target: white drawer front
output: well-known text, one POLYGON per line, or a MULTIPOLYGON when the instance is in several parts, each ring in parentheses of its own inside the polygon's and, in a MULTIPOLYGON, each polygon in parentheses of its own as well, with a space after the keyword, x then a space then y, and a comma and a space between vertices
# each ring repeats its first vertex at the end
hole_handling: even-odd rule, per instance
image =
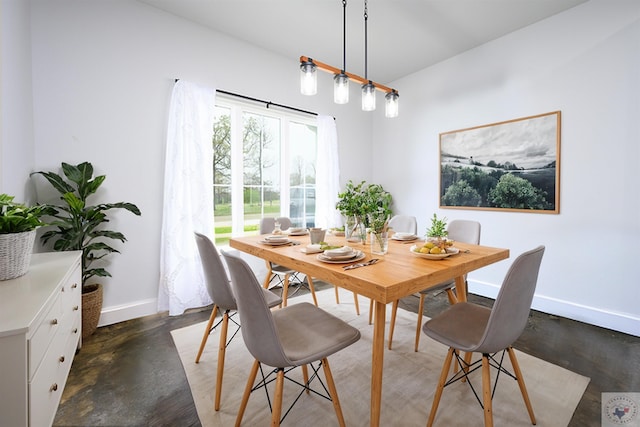
POLYGON ((43 356, 59 329, 62 319, 62 313, 60 305, 60 295, 57 294, 50 308, 40 324, 37 327, 36 331, 29 341, 29 378, 32 378, 39 366, 43 356))

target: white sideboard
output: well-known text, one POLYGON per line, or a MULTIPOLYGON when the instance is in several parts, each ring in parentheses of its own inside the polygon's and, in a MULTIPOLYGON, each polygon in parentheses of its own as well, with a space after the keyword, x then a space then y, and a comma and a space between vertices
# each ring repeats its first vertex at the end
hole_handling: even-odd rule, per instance
POLYGON ((33 254, 29 270, 26 275, 10 280, 0 282, 0 426, 50 426, 53 422, 75 353, 80 344, 81 330, 81 251, 33 254))

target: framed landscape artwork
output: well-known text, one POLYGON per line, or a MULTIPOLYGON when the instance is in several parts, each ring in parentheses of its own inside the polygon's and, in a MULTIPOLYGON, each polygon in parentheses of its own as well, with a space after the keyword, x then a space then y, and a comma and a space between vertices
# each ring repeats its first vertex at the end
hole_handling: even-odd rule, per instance
POLYGON ((548 113, 470 128, 440 133, 440 208, 448 208, 511 211, 559 214, 560 144, 561 111, 548 113))

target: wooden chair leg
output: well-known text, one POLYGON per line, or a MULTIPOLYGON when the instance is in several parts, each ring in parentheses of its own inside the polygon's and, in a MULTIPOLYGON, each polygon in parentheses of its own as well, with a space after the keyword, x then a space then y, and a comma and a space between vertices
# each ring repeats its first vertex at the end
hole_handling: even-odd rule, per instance
POLYGON ((453 356, 454 350, 453 348, 449 348, 441 373, 436 391, 433 399, 432 406, 427 423, 427 427, 431 427, 433 424, 445 384, 446 384, 448 372, 450 368, 451 363, 453 356))
POLYGON ((272 412, 271 427, 276 427, 280 425, 280 421, 281 417, 283 396, 284 380, 284 369, 279 368, 277 372, 276 385, 273 404, 272 408, 272 412))
POLYGON ((221 397, 224 368, 226 349, 229 318, 229 309, 223 315, 222 326, 221 326, 219 343, 218 356, 216 380, 215 395, 215 400, 214 407, 215 411, 219 411, 221 397))
POLYGON ((520 368, 513 348, 509 347, 507 350, 509 355, 512 366, 520 388, 521 393, 529 414, 531 422, 534 426, 536 423, 536 419, 534 413, 520 368))
POLYGON ((308 369, 307 365, 302 365, 301 368, 302 368, 303 378, 303 382, 305 385, 306 393, 308 394, 310 393, 310 389, 308 386, 309 378, 308 373, 308 369))
POLYGON ((207 323, 203 337, 201 341, 201 344, 196 357, 195 363, 199 363, 200 358, 202 354, 211 331, 212 326, 214 322, 217 312, 217 305, 214 305, 208 323, 207 323))
POLYGON ((418 310, 417 313, 416 336, 415 334, 414 352, 418 351, 421 333, 421 326, 423 315, 425 296, 424 294, 420 293, 418 310))
POLYGON ((259 364, 258 360, 255 360, 251 369, 245 388, 240 406, 238 412, 235 424, 235 427, 240 427, 244 412, 246 408, 251 391, 256 378, 259 367, 259 364))
POLYGON ((388 345, 388 349, 391 350, 392 348, 393 332, 394 334, 396 316, 399 302, 399 300, 394 300, 393 304, 392 305, 392 310, 390 322, 389 334, 388 345))
POLYGON ((335 294, 336 304, 340 304, 339 297, 339 290, 337 285, 334 285, 334 290, 335 294))
POLYGON ((323 358, 322 363, 327 384, 337 418, 340 426, 345 427, 345 422, 339 401, 337 391, 330 368, 327 358, 323 358))
POLYGON ((359 317, 360 313, 359 306, 358 295, 356 292, 353 292, 355 308, 356 309, 356 313, 359 317))
POLYGON ((489 354, 482 354, 482 373, 483 395, 484 417, 484 423, 485 427, 493 427, 492 403, 490 369, 489 358, 489 354))
POLYGON ((316 296, 315 291, 314 285, 311 277, 307 275, 306 277, 308 282, 310 291, 314 302, 315 306, 318 307, 318 304, 316 296))
POLYGON ((446 290, 449 302, 452 305, 458 303, 458 300, 452 288, 450 288, 446 290))
POLYGON ((272 273, 271 263, 268 261, 266 261, 267 270, 267 274, 265 280, 263 284, 264 289, 268 289, 268 287, 272 278, 273 272, 272 273))
POLYGON ((285 307, 287 306, 287 301, 289 285, 289 274, 285 274, 284 280, 283 282, 282 301, 282 306, 285 307))

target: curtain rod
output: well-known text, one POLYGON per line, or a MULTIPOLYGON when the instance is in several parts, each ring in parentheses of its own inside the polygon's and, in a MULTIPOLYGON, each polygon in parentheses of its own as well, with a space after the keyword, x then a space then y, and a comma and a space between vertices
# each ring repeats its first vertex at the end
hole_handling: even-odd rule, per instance
MULTIPOLYGON (((251 101, 265 104, 267 109, 272 106, 283 108, 302 113, 311 115, 318 116, 318 113, 289 106, 281 104, 271 102, 248 96, 227 91, 219 89, 216 89, 216 92, 235 97, 251 101)), ((175 79, 175 83, 179 81, 179 79, 175 79)))

